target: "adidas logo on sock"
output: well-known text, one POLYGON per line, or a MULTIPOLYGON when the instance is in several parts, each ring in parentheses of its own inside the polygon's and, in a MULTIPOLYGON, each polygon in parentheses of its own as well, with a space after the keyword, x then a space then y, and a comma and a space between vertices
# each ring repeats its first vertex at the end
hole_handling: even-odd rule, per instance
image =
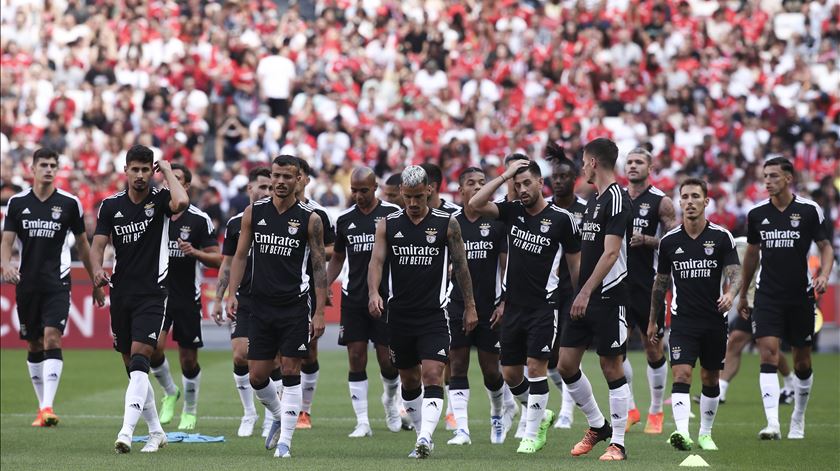
POLYGON ((660 390, 664 389, 664 386, 654 386, 653 389, 656 390, 660 390))
POLYGON ((351 229, 355 229, 356 227, 356 225, 355 224, 351 222, 352 223, 348 226, 348 230, 351 229))
POLYGON ((298 347, 298 351, 305 351, 307 350, 305 344, 301 344, 299 348, 298 347))
POLYGON ((613 420, 617 420, 621 418, 621 416, 619 414, 613 413, 611 416, 613 420))
POLYGON ((715 414, 715 412, 711 410, 707 410, 709 411, 704 412, 704 414, 710 417, 714 416, 715 414))
POLYGON ((154 332, 152 333, 147 337, 154 340, 157 340, 157 336, 154 332))
POLYGON ((683 254, 684 252, 682 248, 680 247, 679 246, 675 252, 675 254, 683 254))
POLYGON ((535 403, 528 407, 531 409, 533 409, 537 410, 541 409, 541 406, 537 403, 535 403))
POLYGON ((33 376, 32 375, 31 380, 36 381, 34 380, 39 380, 42 379, 38 376, 33 376))
POLYGON ((194 393, 195 391, 194 387, 193 389, 186 389, 185 392, 188 393, 194 393))
POLYGON ((675 405, 676 406, 684 406, 684 403, 682 401, 678 401, 675 405))
POLYGON ((772 397, 771 396, 771 394, 769 393, 765 393, 761 396, 764 398, 772 397))
POLYGON ((248 388, 244 386, 237 386, 237 389, 240 390, 247 390, 248 388))
POLYGON ((616 341, 614 341, 611 346, 611 348, 619 348, 620 346, 620 344, 616 341))
POLYGON ((550 346, 544 346, 542 350, 540 351, 543 352, 549 352, 552 350, 548 347, 550 346))
POLYGON ((138 403, 131 403, 129 406, 129 407, 137 410, 140 411, 142 410, 141 405, 138 403))
POLYGON ((58 375, 56 373, 52 373, 48 375, 47 379, 50 380, 56 380, 58 379, 58 375))
POLYGON ((256 224, 259 226, 266 226, 267 224, 265 220, 263 219, 262 219, 256 224))
POLYGON ((286 413, 284 414, 296 417, 298 414, 293 410, 288 410, 284 412, 286 413))
POLYGON ((435 409, 439 409, 439 406, 437 402, 430 402, 425 406, 428 407, 434 407, 435 409))
POLYGON ((351 401, 352 400, 354 401, 359 399, 356 395, 352 395, 351 397, 351 401))
POLYGON ((22 214, 31 214, 31 210, 30 212, 29 208, 25 208, 22 212, 22 214))
POLYGON ((456 396, 464 397, 464 393, 460 391, 459 391, 454 394, 456 396))
POLYGON ((410 407, 406 409, 407 414, 408 413, 411 413, 416 411, 417 410, 412 407, 410 407))
POLYGON ((446 356, 446 352, 445 349, 441 349, 441 350, 437 352, 437 354, 442 356, 446 356))
POLYGON ((394 237, 397 238, 402 238, 404 237, 401 232, 402 231, 398 231, 395 235, 394 237))

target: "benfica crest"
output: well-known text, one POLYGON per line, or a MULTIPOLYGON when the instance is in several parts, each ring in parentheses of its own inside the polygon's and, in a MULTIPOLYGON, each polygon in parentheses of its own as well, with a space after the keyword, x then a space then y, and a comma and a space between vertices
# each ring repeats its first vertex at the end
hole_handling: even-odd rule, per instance
POLYGON ((298 220, 293 219, 289 221, 288 226, 288 230, 289 234, 294 235, 298 233, 299 228, 301 224, 298 220))
POLYGON ((484 237, 488 237, 490 233, 490 224, 488 223, 481 223, 479 227, 481 236, 484 237))
POLYGON ((187 226, 182 226, 180 229, 180 233, 179 235, 180 239, 185 241, 189 239, 190 234, 191 230, 191 227, 187 226))
POLYGON ((431 228, 430 229, 426 229, 426 239, 428 243, 432 244, 436 242, 437 229, 431 228))
POLYGON ((61 216, 62 212, 62 208, 58 206, 55 206, 51 208, 51 215, 54 220, 58 220, 61 216))
POLYGON ((681 347, 677 346, 675 346, 671 348, 672 359, 677 360, 680 358, 681 352, 681 347))
POLYGON ((795 228, 797 228, 800 224, 801 216, 797 213, 792 213, 790 217, 791 226, 795 228))
POLYGON ((639 206, 639 216, 644 217, 648 215, 650 208, 650 204, 646 203, 641 203, 639 206))
POLYGON ((144 206, 144 212, 147 217, 153 217, 155 212, 154 205, 155 207, 155 205, 152 201, 144 206))
POLYGON ((552 223, 551 220, 545 218, 541 220, 540 231, 542 233, 547 233, 550 229, 552 223))
POLYGON ((703 243, 704 247, 704 252, 707 256, 711 256, 714 252, 715 243, 712 241, 707 241, 703 243))

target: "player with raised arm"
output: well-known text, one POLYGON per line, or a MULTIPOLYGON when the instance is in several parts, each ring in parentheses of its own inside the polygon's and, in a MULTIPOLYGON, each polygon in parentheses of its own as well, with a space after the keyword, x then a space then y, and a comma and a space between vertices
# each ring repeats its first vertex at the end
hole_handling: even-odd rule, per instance
POLYGON ((506 385, 499 367, 500 340, 498 330, 502 312, 495 309, 500 300, 502 280, 507 257, 506 228, 502 222, 482 216, 468 205, 469 201, 486 184, 483 170, 477 167, 467 167, 460 175, 459 182, 464 211, 456 213, 455 218, 461 227, 478 315, 478 324, 472 332, 465 334, 463 327, 464 297, 459 284, 456 279, 451 294, 451 302, 448 309, 451 335, 450 364, 452 375, 450 381, 449 400, 452 405, 457 427, 454 436, 447 444, 462 445, 471 443, 468 419, 469 387, 468 374, 471 346, 476 347, 486 390, 490 400, 491 443, 501 445, 504 441, 517 407, 516 402, 504 403, 506 385))
MULTIPOLYGON (((793 169, 791 162, 781 156, 764 161, 764 183, 770 197, 750 209, 747 216, 747 248, 743 263, 743 279, 746 286, 755 273, 760 260, 761 268, 756 280, 755 306, 752 312, 753 330, 761 359, 759 382, 768 425, 758 433, 761 440, 781 439, 778 415, 780 387, 777 376, 780 339, 785 338, 792 347, 795 377, 795 395, 788 439, 804 439, 805 422, 804 417, 813 382, 811 354, 815 323, 815 293, 824 293, 834 260, 834 253, 825 229, 823 212, 819 205, 808 199, 792 193, 793 169), (820 252, 820 272, 812 279, 808 271, 807 256, 813 241, 820 252)), ((738 311, 745 319, 749 314, 746 287, 739 296, 738 311)))
MULTIPOLYGON (((56 187, 54 181, 58 167, 59 154, 47 147, 35 151, 32 158, 33 187, 11 197, 8 202, 2 237, 2 280, 15 285, 18 318, 20 322, 20 338, 27 341, 27 364, 30 378, 39 404, 37 417, 31 426, 56 426, 59 420, 53 409, 55 399, 63 368, 61 337, 65 329, 70 307, 70 245, 74 245, 89 275, 93 280, 93 272, 90 260, 90 248, 85 231, 82 205, 78 198, 56 187), (16 238, 20 241, 20 269, 11 264, 12 253, 16 238)), ((93 299, 100 306, 104 306, 104 295, 102 289, 94 284, 93 299)))
MULTIPOLYGON (((383 390, 381 401, 384 407, 387 427, 391 432, 400 432, 402 425, 397 400, 399 385, 399 375, 389 356, 387 326, 382 318, 373 318, 368 311, 368 296, 367 273, 375 238, 376 224, 387 216, 401 209, 397 206, 380 200, 376 196, 377 183, 376 176, 370 168, 358 167, 352 171, 350 183, 352 206, 341 213, 337 221, 335 249, 327 269, 328 285, 335 281, 346 262, 348 273, 342 284, 341 315, 341 327, 339 333, 339 344, 347 347, 349 362, 348 384, 351 402, 358 422, 348 437, 357 438, 372 436, 368 415, 368 382, 366 368, 368 357, 368 341, 373 342, 379 367, 383 390)), ((383 277, 379 292, 383 294, 387 292, 387 277, 383 277)))
POLYGON ((281 155, 274 159, 271 171, 273 196, 255 202, 242 213, 239 242, 231 265, 230 286, 226 302, 229 315, 235 315, 238 310, 237 290, 242 288, 241 283, 250 253, 252 275, 249 290, 252 309, 249 321, 249 377, 251 385, 259 399, 273 415, 274 421, 266 439, 266 449, 275 448, 275 457, 291 458, 291 442, 301 409, 302 397, 300 372, 302 359, 308 356, 309 339, 320 337, 324 331, 324 307, 327 287, 323 227, 320 217, 296 199, 295 191, 302 177, 299 161, 295 156, 281 155), (283 395, 280 399, 270 378, 278 354, 282 355, 283 395), (310 306, 310 283, 306 268, 311 256, 317 303, 313 310, 310 306))
POLYGON ((671 327, 669 341, 673 381, 672 388, 672 406, 676 429, 669 437, 669 443, 678 450, 691 450, 693 443, 689 432, 690 388, 694 366, 699 358, 701 369, 702 392, 700 404, 701 423, 698 438, 698 446, 704 450, 718 450, 711 436, 712 428, 719 404, 719 376, 725 358, 728 321, 726 317, 740 288, 741 271, 734 239, 727 230, 706 220, 705 211, 709 201, 706 181, 689 177, 682 182, 679 189, 682 224, 665 234, 660 241, 657 272, 651 295, 648 326, 646 334, 651 344, 658 346, 663 334, 657 320, 664 318, 666 292, 672 288, 671 309, 671 327), (726 293, 721 289, 724 277, 728 284, 726 293))
MULTIPOLYGON (((650 183, 650 168, 652 164, 652 156, 648 150, 642 147, 631 150, 626 159, 625 173, 629 181, 627 190, 632 203, 633 232, 629 242, 630 247, 627 254, 628 284, 630 296, 627 312, 628 334, 638 327, 647 358, 647 376, 651 399, 644 433, 657 434, 662 432, 664 390, 667 380, 667 364, 661 345, 652 345, 647 335, 648 325, 649 303, 656 270, 657 250, 660 235, 667 233, 677 225, 674 204, 670 197, 650 183)), ((627 429, 641 420, 640 414, 636 406, 632 388, 633 369, 629 359, 625 357, 623 364, 630 394, 627 429)), ((656 321, 659 329, 664 329, 664 316, 656 321)))
POLYGON ((589 453, 597 442, 610 439, 610 443, 600 461, 626 460, 624 438, 628 407, 629 390, 622 366, 627 340, 626 309, 629 299, 626 285, 628 240, 632 233, 631 206, 628 195, 615 183, 615 165, 618 154, 617 146, 610 139, 598 138, 584 145, 583 172, 588 183, 595 185, 596 192, 588 201, 584 216, 581 247, 580 284, 570 311, 570 318, 562 328, 559 369, 570 394, 587 418, 590 427, 582 440, 571 449, 573 457, 589 453), (603 417, 596 402, 588 379, 579 372, 584 351, 593 343, 600 358, 600 365, 609 388, 610 415, 613 421, 612 427, 603 417))
POLYGON ((154 391, 148 376, 151 358, 157 345, 165 320, 169 255, 168 250, 170 216, 185 211, 189 205, 189 197, 172 170, 169 162, 161 160, 153 164, 153 151, 146 146, 135 145, 127 151, 125 169, 128 189, 103 200, 99 212, 91 253, 95 284, 100 287, 110 283, 110 300, 111 328, 114 338, 114 349, 121 353, 130 379, 126 393, 123 424, 114 446, 118 453, 130 453, 133 430, 141 415, 149 426, 149 439, 141 452, 154 452, 166 445, 166 437, 158 418, 154 398, 154 391), (114 247, 116 260, 113 275, 109 280, 103 268, 104 251, 109 240, 114 247), (167 188, 158 189, 151 186, 152 175, 156 170, 163 174, 167 188))
POLYGON ((527 403, 526 430, 516 452, 534 454, 545 446, 547 432, 556 414, 547 407, 549 394, 547 367, 556 338, 559 313, 555 293, 559 285, 559 267, 565 256, 572 285, 577 283, 580 258, 580 240, 578 236, 578 226, 571 213, 545 201, 542 195, 544 183, 539 166, 535 162, 515 159, 502 175, 492 180, 471 198, 469 206, 481 215, 504 222, 507 234, 509 255, 504 281, 507 298, 501 320, 501 361, 505 380, 514 396, 522 403, 527 403), (509 179, 514 180, 518 200, 495 203, 491 201, 492 195, 509 179), (523 371, 527 365, 528 375, 526 379, 523 371))
MULTIPOLYGON (((248 294, 251 277, 251 254, 249 254, 240 287, 236 294, 238 301, 238 308, 236 314, 230 316, 231 324, 231 342, 233 357, 233 375, 236 388, 243 406, 243 414, 237 434, 241 437, 251 436, 258 416, 253 402, 253 390, 249 382, 247 354, 248 350, 248 335, 249 321, 252 308, 248 294)), ((227 222, 222 250, 223 259, 220 268, 212 317, 218 326, 223 323, 223 300, 229 285, 232 260, 238 244, 243 213, 238 213, 227 222)), ((271 171, 265 167, 256 167, 249 172, 249 182, 246 189, 251 204, 264 198, 271 196, 271 171)), ((270 412, 265 413, 270 417, 270 412)))
MULTIPOLYGON (((174 384, 164 352, 165 343, 171 329, 178 347, 184 393, 184 404, 178 430, 194 430, 197 419, 197 407, 200 383, 200 368, 197 358, 198 349, 202 347, 201 320, 200 263, 208 267, 217 268, 222 263, 215 229, 209 216, 192 204, 186 210, 171 216, 169 227, 169 260, 168 297, 166 307, 166 319, 155 350, 150 361, 151 371, 165 391, 160 410, 160 422, 167 425, 173 419, 175 403, 180 396, 180 391, 174 384)), ((181 164, 171 164, 172 170, 182 187, 188 193, 192 178, 191 171, 181 164)))
POLYGON ((459 224, 449 213, 427 206, 430 193, 428 176, 420 166, 410 166, 403 171, 401 189, 406 208, 391 214, 377 224, 373 253, 368 271, 369 311, 373 317, 378 318, 386 312, 386 305, 378 291, 383 277, 383 269, 387 264, 389 293, 387 304, 387 321, 390 333, 390 347, 392 360, 400 375, 403 401, 418 434, 414 449, 410 456, 420 459, 427 458, 433 449, 433 434, 440 418, 443 401, 443 369, 448 360, 450 336, 447 314, 450 256, 452 263, 452 270, 464 292, 464 333, 472 331, 477 323, 476 307, 459 224))

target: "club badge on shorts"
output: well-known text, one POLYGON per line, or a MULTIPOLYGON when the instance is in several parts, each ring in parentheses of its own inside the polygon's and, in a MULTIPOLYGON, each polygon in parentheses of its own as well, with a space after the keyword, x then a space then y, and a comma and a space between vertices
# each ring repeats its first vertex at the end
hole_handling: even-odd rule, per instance
POLYGON ((672 358, 675 360, 679 360, 681 353, 681 347, 677 346, 673 346, 671 349, 672 358))
POLYGON ((62 208, 58 206, 55 206, 51 208, 51 213, 52 219, 56 220, 60 219, 62 212, 62 208))
POLYGON ((298 233, 299 228, 301 224, 300 221, 299 221, 295 219, 291 219, 288 224, 288 230, 289 234, 294 235, 298 233))
POLYGON ((437 229, 433 228, 428 228, 430 229, 426 229, 426 239, 429 244, 432 244, 436 242, 437 229))
POLYGON ((704 252, 707 256, 711 256, 714 252, 715 243, 712 241, 707 241, 703 243, 704 247, 704 252))
POLYGON ((488 237, 490 233, 490 227, 491 227, 489 223, 481 223, 479 227, 480 231, 480 235, 483 237, 488 237))

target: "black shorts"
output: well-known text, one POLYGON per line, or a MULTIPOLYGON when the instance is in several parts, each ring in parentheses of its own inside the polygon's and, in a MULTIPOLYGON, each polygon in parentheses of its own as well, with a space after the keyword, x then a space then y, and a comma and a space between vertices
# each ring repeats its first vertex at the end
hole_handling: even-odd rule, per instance
POLYGON ((17 311, 20 324, 20 338, 24 340, 35 341, 43 337, 45 327, 52 327, 57 329, 63 334, 65 329, 70 307, 70 291, 66 290, 43 293, 39 292, 29 292, 22 290, 16 290, 17 311))
POLYGON ((752 317, 754 338, 766 337, 777 337, 786 341, 793 347, 803 347, 812 345, 815 325, 815 300, 812 292, 798 300, 776 300, 756 294, 752 317))
POLYGON ((622 305, 610 305, 598 304, 594 305, 590 303, 584 317, 578 320, 568 319, 562 329, 562 334, 560 343, 561 347, 569 347, 573 348, 580 347, 587 348, 595 343, 597 354, 603 356, 616 356, 625 354, 627 335, 626 308, 622 305))
POLYGON ((390 344, 389 344, 391 360, 397 369, 410 369, 420 364, 422 360, 434 360, 443 363, 448 363, 449 358, 450 336, 446 327, 410 333, 406 331, 390 331, 390 344))
POLYGON ((143 343, 153 347, 157 346, 158 339, 164 326, 167 301, 166 295, 123 295, 115 293, 112 289, 110 297, 111 303, 110 309, 111 329, 114 341, 114 349, 124 354, 129 354, 131 350, 131 342, 137 342, 143 343))
POLYGON ((362 308, 358 307, 347 306, 342 302, 340 317, 340 327, 338 339, 338 344, 344 346, 354 342, 366 342, 370 341, 377 345, 388 346, 388 327, 384 320, 384 315, 378 319, 373 318, 369 313, 367 307, 362 308))
POLYGON ((253 309, 249 321, 249 339, 248 360, 273 360, 279 352, 284 357, 306 358, 309 354, 310 330, 310 309, 308 297, 304 297, 301 301, 294 305, 278 306, 262 303, 252 298, 253 309))
POLYGON ((230 325, 231 332, 230 339, 241 338, 247 338, 249 334, 249 322, 252 310, 252 305, 251 298, 247 296, 242 296, 237 296, 238 306, 235 320, 232 321, 230 325))
POLYGON ((547 366, 549 370, 556 369, 559 363, 560 338, 562 334, 562 326, 570 320, 570 310, 574 297, 573 293, 568 295, 560 297, 561 304, 558 310, 557 336, 556 336, 551 355, 547 366))
POLYGON ((505 366, 526 364, 528 358, 549 359, 556 339, 558 316, 556 306, 548 305, 537 307, 531 307, 521 306, 508 302, 505 306, 502 322, 502 329, 500 337, 501 353, 501 364, 505 366))
POLYGON ((267 103, 269 107, 272 118, 282 117, 287 118, 289 113, 290 105, 289 99, 268 98, 267 103))
POLYGON ((652 288, 647 288, 640 285, 634 284, 630 286, 629 304, 627 307, 627 321, 629 332, 638 327, 640 331, 646 334, 650 317, 651 293, 652 288))
POLYGON ((499 354, 500 350, 500 340, 498 331, 491 328, 489 319, 492 314, 492 308, 489 308, 489 312, 478 313, 479 320, 474 330, 468 334, 464 333, 463 319, 464 307, 462 304, 451 302, 446 310, 449 312, 449 328, 451 336, 450 345, 452 349, 475 346, 478 350, 495 354, 499 354))
POLYGON ((201 302, 176 302, 170 297, 167 303, 165 320, 163 330, 171 333, 171 338, 176 341, 181 348, 188 349, 197 349, 203 347, 201 331, 201 302))
POLYGON ((735 315, 733 321, 729 323, 729 332, 738 331, 742 331, 747 333, 751 335, 753 334, 753 326, 752 317, 749 319, 745 319, 739 314, 735 315))
POLYGON ((725 319, 718 322, 709 322, 702 324, 682 325, 678 324, 672 325, 669 340, 671 365, 690 365, 694 367, 699 357, 701 367, 707 370, 723 370, 727 340, 727 323, 725 319))

